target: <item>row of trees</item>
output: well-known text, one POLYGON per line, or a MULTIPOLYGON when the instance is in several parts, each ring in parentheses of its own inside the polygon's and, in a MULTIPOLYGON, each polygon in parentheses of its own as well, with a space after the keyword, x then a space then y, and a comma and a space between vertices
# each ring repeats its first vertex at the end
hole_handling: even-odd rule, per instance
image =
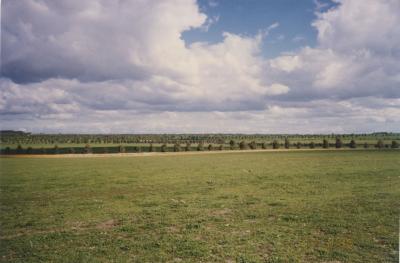
POLYGON ((15 150, 8 147, 0 151, 3 154, 55 154, 78 153, 114 153, 137 152, 167 152, 196 151, 231 150, 239 149, 241 150, 250 149, 267 149, 269 144, 272 149, 278 149, 282 147, 286 149, 293 148, 299 149, 304 147, 312 149, 317 147, 321 147, 326 149, 332 147, 339 149, 344 147, 355 148, 360 146, 365 148, 374 147, 379 149, 386 148, 390 148, 394 149, 399 148, 399 143, 394 140, 389 144, 385 144, 383 140, 379 140, 373 145, 366 143, 359 145, 353 139, 348 143, 344 144, 340 138, 337 138, 334 144, 329 143, 325 138, 321 143, 309 142, 311 143, 303 143, 299 142, 292 144, 286 138, 283 144, 275 140, 270 143, 257 143, 254 141, 248 143, 244 141, 237 143, 233 140, 230 141, 228 148, 223 145, 204 144, 203 141, 193 146, 189 142, 183 145, 176 143, 171 147, 164 143, 160 146, 154 146, 152 143, 147 146, 126 146, 92 147, 88 144, 83 147, 66 147, 60 148, 56 145, 52 148, 35 148, 29 147, 25 149, 20 145, 18 145, 15 150))

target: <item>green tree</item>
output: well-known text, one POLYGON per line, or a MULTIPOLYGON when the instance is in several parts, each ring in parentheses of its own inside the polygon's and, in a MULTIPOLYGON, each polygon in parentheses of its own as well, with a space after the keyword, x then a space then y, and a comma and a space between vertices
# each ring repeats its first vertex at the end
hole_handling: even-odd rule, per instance
POLYGON ((190 151, 191 147, 191 146, 190 142, 187 142, 185 147, 185 151, 190 151))
POLYGON ((384 148, 384 144, 383 140, 379 139, 377 142, 376 147, 380 149, 384 148))
POLYGON ((250 149, 256 149, 257 147, 257 145, 255 141, 253 141, 250 143, 249 144, 250 149))
POLYGON ((397 141, 393 140, 391 144, 391 148, 393 148, 394 149, 399 148, 399 143, 397 141))
POLYGON ((213 148, 212 144, 209 144, 207 148, 208 148, 209 151, 212 151, 213 149, 213 148))
POLYGON ((352 139, 349 144, 349 147, 352 148, 356 148, 356 143, 354 139, 352 139))
POLYGON ((198 146, 197 147, 197 151, 203 151, 204 150, 204 146, 203 142, 199 142, 198 146))
POLYGON ((242 150, 246 149, 246 143, 243 141, 242 140, 239 144, 239 148, 242 150))
POLYGON ((160 152, 166 152, 167 150, 167 146, 164 142, 164 145, 163 143, 160 150, 162 151, 160 152))
POLYGON ((261 147, 263 149, 267 149, 267 146, 265 142, 262 142, 261 147))
POLYGON ((279 149, 280 146, 277 140, 274 140, 272 143, 272 148, 275 149, 279 149))
POLYGON ((329 148, 329 143, 327 139, 323 139, 323 143, 322 144, 323 148, 325 148, 325 149, 329 148))
POLYGON ((342 146, 342 142, 340 138, 338 137, 336 138, 335 147, 337 148, 341 148, 342 146))
POLYGON ((235 141, 234 140, 230 140, 229 145, 230 145, 230 149, 233 150, 235 147, 235 141))
POLYGON ((284 144, 285 149, 289 149, 290 147, 290 143, 288 138, 286 136, 284 144))
POLYGON ((302 145, 301 142, 297 142, 296 147, 298 149, 300 149, 302 145))

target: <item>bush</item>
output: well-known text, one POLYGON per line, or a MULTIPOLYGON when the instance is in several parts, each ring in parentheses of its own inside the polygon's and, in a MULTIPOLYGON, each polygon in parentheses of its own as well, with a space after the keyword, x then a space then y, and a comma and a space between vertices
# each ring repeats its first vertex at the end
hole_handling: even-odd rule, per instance
POLYGON ((207 148, 210 152, 211 150, 212 152, 213 148, 212 144, 209 144, 207 148))
POLYGON ((203 151, 204 150, 204 146, 203 142, 200 142, 197 147, 197 151, 203 151))
POLYGON ((391 148, 393 148, 394 149, 399 148, 399 143, 397 141, 393 140, 391 144, 391 148))
POLYGON ((349 144, 349 147, 352 148, 356 148, 356 142, 352 139, 349 144))
POLYGON ((298 149, 300 149, 302 146, 301 142, 297 142, 296 147, 298 149))
POLYGON ((323 140, 322 147, 326 149, 329 148, 329 144, 328 140, 324 139, 323 140))
POLYGON ((272 148, 275 149, 279 149, 279 145, 280 146, 277 140, 274 140, 272 143, 272 148))

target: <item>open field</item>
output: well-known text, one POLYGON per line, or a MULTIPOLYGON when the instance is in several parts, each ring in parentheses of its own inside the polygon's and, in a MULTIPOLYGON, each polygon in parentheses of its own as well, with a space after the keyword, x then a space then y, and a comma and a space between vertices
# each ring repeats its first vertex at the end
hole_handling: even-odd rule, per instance
POLYGON ((396 150, 309 151, 248 152, 190 155, 177 155, 107 158, 0 158, 0 262, 35 262, 42 261, 65 262, 313 262, 398 262, 399 205, 400 195, 400 152, 396 150))

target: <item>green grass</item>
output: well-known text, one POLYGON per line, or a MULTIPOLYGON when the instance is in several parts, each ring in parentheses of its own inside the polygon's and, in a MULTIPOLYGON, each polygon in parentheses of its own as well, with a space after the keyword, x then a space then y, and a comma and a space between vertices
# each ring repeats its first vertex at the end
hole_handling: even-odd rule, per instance
POLYGON ((0 261, 5 262, 212 262, 397 262, 400 188, 400 151, 360 151, 307 151, 140 157, 96 158, 58 158, 54 159, 26 158, 0 158, 0 261))

